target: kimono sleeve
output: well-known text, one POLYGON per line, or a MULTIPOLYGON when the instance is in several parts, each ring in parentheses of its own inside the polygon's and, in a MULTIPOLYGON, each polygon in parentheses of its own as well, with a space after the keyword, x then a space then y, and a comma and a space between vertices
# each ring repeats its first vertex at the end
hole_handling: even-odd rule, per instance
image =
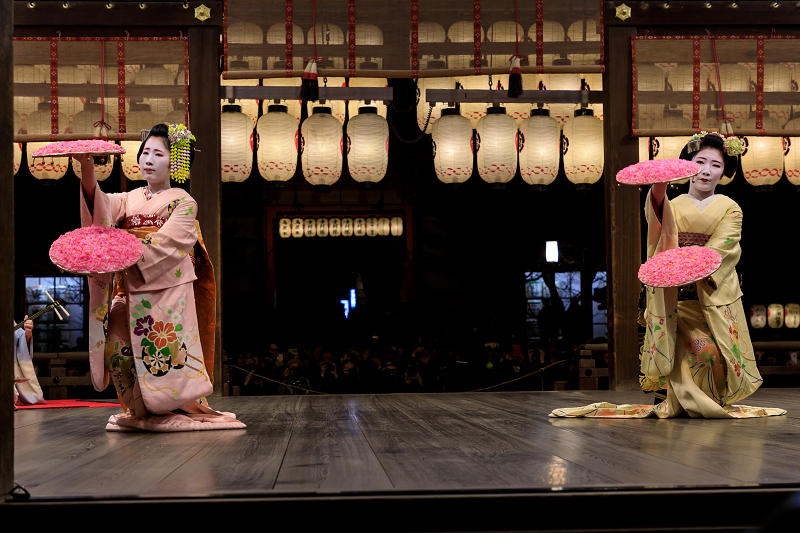
POLYGON ((719 269, 697 284, 702 305, 727 305, 741 297, 741 291, 736 270, 741 254, 740 244, 742 227, 742 210, 736 203, 729 206, 717 225, 705 246, 714 249, 721 255, 722 261, 719 269))
POLYGON ((82 186, 80 189, 80 203, 81 223, 83 227, 92 226, 97 226, 116 227, 119 222, 124 219, 126 211, 128 193, 116 193, 108 194, 103 192, 100 187, 96 182, 95 186, 93 212, 89 210, 82 186))
POLYGON ((172 279, 177 275, 181 277, 180 282, 192 281, 194 277, 189 258, 189 254, 197 240, 195 225, 197 206, 195 200, 190 197, 184 197, 175 207, 170 214, 166 223, 155 233, 151 235, 145 243, 143 256, 136 264, 145 284, 151 284, 163 276, 168 276, 172 279), (186 271, 181 274, 175 273, 181 270, 181 264, 186 271))
POLYGON ((677 248, 678 244, 677 239, 678 234, 677 227, 672 209, 671 202, 665 197, 663 203, 662 211, 660 219, 653 206, 652 190, 648 193, 645 205, 645 216, 647 223, 647 257, 649 258, 665 250, 677 248))

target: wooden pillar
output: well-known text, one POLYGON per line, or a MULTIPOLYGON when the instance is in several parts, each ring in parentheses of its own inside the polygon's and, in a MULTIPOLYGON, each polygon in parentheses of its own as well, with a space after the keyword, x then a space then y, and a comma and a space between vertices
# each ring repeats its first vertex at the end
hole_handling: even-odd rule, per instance
POLYGON ((221 127, 219 90, 220 70, 219 62, 220 52, 220 28, 216 26, 195 26, 188 29, 189 47, 189 94, 190 128, 197 139, 196 147, 199 151, 192 166, 190 183, 191 194, 198 204, 197 220, 199 221, 205 244, 215 271, 217 296, 216 315, 214 377, 214 395, 220 395, 222 390, 222 280, 223 276, 221 230, 221 139, 220 135, 221 127))
POLYGON ((14 315, 14 181, 12 170, 13 110, 13 51, 12 47, 13 25, 13 0, 0 0, 0 192, 0 210, 6 223, 0 225, 0 256, 3 260, 0 264, 0 324, 5 324, 0 330, 0 494, 5 495, 12 489, 14 477, 14 444, 13 379, 14 335, 11 326, 14 315))
POLYGON ((617 171, 638 161, 638 139, 631 137, 632 99, 632 74, 631 37, 636 35, 636 27, 607 25, 605 36, 606 70, 603 83, 605 117, 604 126, 605 158, 606 248, 608 283, 609 388, 613 390, 634 390, 639 388, 638 379, 639 370, 637 324, 639 285, 637 274, 641 261, 641 215, 640 194, 637 187, 618 185, 615 178, 617 171))

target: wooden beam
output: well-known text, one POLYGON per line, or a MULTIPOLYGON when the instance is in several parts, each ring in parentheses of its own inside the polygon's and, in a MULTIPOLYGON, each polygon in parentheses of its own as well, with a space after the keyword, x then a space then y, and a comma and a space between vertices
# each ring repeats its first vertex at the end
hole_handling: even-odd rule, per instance
MULTIPOLYGON (((715 0, 708 2, 699 0, 643 1, 604 1, 604 27, 615 26, 639 27, 644 26, 694 26, 698 34, 704 34, 707 26, 729 26, 738 28, 726 28, 732 33, 740 32, 743 27, 752 27, 756 25, 778 26, 783 25, 797 26, 800 22, 800 8, 796 1, 782 1, 777 3, 772 0, 715 0), (623 20, 616 17, 616 8, 624 4, 630 8, 630 16, 623 20)), ((676 35, 685 33, 685 28, 672 28, 676 35)))
POLYGON ((220 395, 222 390, 222 282, 223 270, 221 248, 221 128, 219 86, 220 27, 193 27, 188 30, 189 44, 189 94, 190 128, 197 139, 198 153, 191 171, 190 190, 198 206, 198 219, 206 247, 215 272, 216 284, 216 299, 215 359, 213 371, 214 379, 214 395, 220 395))
POLYGON ((13 49, 12 45, 13 25, 13 9, 12 0, 0 0, 0 211, 3 215, 5 223, 0 224, 0 256, 3 260, 0 264, 0 323, 5 324, 0 330, 0 492, 4 497, 12 489, 14 480, 14 442, 13 381, 14 333, 10 326, 14 321, 14 189, 12 140, 13 136, 13 49))
POLYGON ((62 27, 73 26, 89 28, 101 23, 104 27, 115 27, 122 28, 139 26, 152 27, 170 26, 175 27, 207 26, 222 27, 223 1, 179 1, 111 1, 113 8, 107 8, 105 2, 68 0, 66 9, 63 1, 18 0, 13 2, 14 26, 57 26, 62 27), (195 9, 203 4, 210 9, 210 18, 204 21, 195 18, 195 9))
POLYGON ((603 79, 605 119, 604 123, 605 165, 604 181, 606 205, 606 251, 608 278, 607 292, 608 300, 609 365, 610 369, 609 387, 614 390, 633 390, 638 388, 638 326, 637 322, 639 287, 637 274, 641 261, 641 215, 640 194, 637 187, 618 185, 615 178, 617 171, 638 161, 638 140, 631 136, 632 100, 632 84, 631 37, 637 33, 635 28, 612 26, 606 28, 605 56, 614 58, 614 69, 607 69, 603 79))

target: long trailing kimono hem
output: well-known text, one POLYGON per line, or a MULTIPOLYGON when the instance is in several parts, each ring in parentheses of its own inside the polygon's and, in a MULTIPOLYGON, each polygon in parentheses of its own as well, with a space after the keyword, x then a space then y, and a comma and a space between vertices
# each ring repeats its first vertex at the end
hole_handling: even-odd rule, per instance
POLYGON ((787 413, 784 409, 754 407, 736 404, 754 393, 764 381, 757 369, 741 298, 742 294, 735 268, 741 255, 740 243, 742 222, 742 212, 738 205, 728 197, 717 195, 699 204, 686 194, 671 201, 665 199, 660 217, 655 211, 650 193, 645 204, 645 214, 648 222, 647 257, 686 244, 707 246, 719 252, 722 259, 721 267, 708 277, 680 289, 676 287, 664 288, 646 287, 646 331, 641 353, 640 371, 644 390, 667 389, 666 400, 656 405, 616 405, 608 403, 596 403, 581 407, 552 410, 551 417, 670 418, 684 413, 697 418, 747 418, 780 415, 787 413))

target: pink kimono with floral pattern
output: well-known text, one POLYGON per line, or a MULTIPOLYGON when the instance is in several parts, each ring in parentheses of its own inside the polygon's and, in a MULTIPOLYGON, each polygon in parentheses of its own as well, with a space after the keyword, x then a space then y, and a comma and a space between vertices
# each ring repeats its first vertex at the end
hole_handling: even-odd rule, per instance
POLYGON ((90 358, 93 383, 96 389, 105 390, 111 377, 126 414, 112 416, 106 429, 140 429, 167 431, 245 427, 230 413, 219 413, 208 408, 205 396, 212 392, 213 384, 205 367, 192 282, 197 279, 190 254, 197 241, 195 221, 197 204, 187 192, 179 188, 169 188, 153 195, 147 186, 118 194, 104 194, 97 185, 94 197, 94 213, 90 213, 81 189, 81 217, 83 226, 93 225, 114 226, 134 232, 144 243, 144 254, 135 265, 114 275, 122 277, 114 282, 110 273, 90 276, 90 358))

